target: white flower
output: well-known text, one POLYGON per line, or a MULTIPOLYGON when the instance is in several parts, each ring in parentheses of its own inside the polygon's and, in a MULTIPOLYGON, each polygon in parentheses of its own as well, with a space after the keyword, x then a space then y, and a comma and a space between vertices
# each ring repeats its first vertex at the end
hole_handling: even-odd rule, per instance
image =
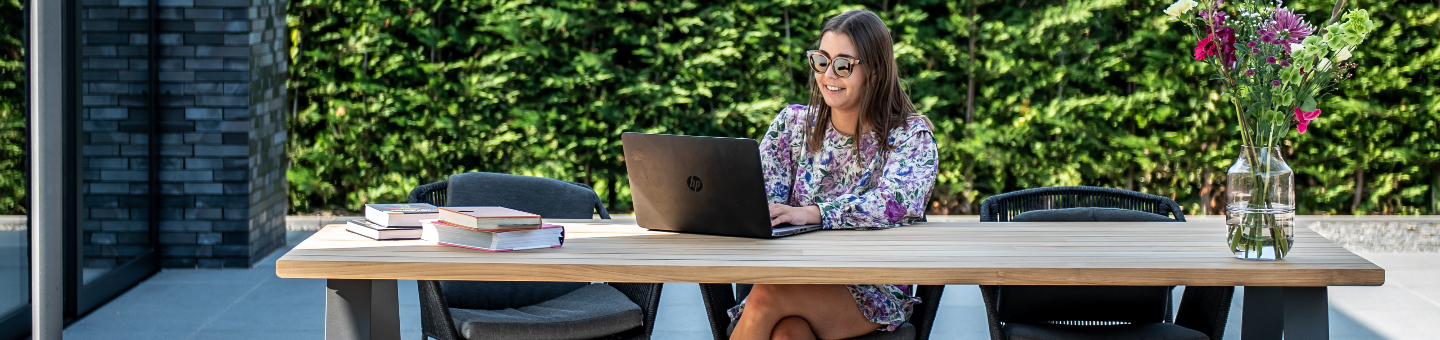
POLYGON ((1351 46, 1346 47, 1341 49, 1336 53, 1335 58, 1337 62, 1346 60, 1351 57, 1351 51, 1355 47, 1351 46))
POLYGON ((1329 58, 1322 58, 1316 68, 1316 71, 1321 72, 1327 71, 1329 70, 1332 63, 1329 58))
POLYGON ((1291 49, 1292 53, 1297 52, 1303 50, 1305 46, 1301 44, 1295 43, 1294 43, 1289 44, 1289 45, 1291 49))
POLYGON ((1177 18, 1181 15, 1189 11, 1199 4, 1193 0, 1179 0, 1167 8, 1164 12, 1169 15, 1172 19, 1177 18))

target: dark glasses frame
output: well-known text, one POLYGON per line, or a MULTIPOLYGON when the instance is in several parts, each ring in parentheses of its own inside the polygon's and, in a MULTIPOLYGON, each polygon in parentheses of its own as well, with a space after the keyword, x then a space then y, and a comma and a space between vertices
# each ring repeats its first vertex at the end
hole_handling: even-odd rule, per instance
POLYGON ((822 74, 833 67, 836 75, 841 78, 845 78, 853 74, 853 66, 862 64, 861 60, 846 56, 842 56, 831 58, 825 52, 817 50, 810 50, 805 53, 807 61, 815 73, 822 74), (824 59, 822 61, 816 59, 818 58, 824 59))

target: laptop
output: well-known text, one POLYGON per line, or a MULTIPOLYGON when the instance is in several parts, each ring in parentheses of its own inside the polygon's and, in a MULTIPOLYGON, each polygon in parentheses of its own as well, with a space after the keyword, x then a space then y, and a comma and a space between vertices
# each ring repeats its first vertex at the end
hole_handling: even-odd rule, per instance
POLYGON ((751 139, 627 133, 622 134, 623 150, 638 226, 653 230, 761 238, 782 237, 822 229, 820 225, 783 225, 772 228, 757 142, 751 139))

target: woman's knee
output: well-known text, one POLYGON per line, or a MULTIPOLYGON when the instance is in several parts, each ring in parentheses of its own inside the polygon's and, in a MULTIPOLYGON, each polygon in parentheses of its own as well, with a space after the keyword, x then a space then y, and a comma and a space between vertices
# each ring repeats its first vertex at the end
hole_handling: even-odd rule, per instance
POLYGON ((786 305, 785 301, 788 294, 785 293, 786 288, 782 285, 758 284, 753 286, 752 290, 746 299, 746 306, 745 313, 750 313, 753 311, 760 313, 769 313, 782 308, 786 305))
POLYGON ((816 337, 808 322, 804 319, 796 316, 792 316, 781 319, 776 325, 772 333, 771 340, 815 340, 816 337))

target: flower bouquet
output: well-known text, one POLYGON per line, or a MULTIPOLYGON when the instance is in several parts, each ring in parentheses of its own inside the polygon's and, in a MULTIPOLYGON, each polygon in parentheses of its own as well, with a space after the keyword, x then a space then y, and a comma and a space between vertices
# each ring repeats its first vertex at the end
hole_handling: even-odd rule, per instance
POLYGON ((1346 61, 1376 26, 1365 9, 1342 12, 1346 0, 1336 2, 1323 28, 1315 27, 1301 15, 1275 1, 1253 0, 1232 1, 1210 0, 1199 3, 1193 0, 1179 0, 1164 11, 1171 19, 1181 21, 1189 27, 1199 40, 1193 51, 1193 57, 1216 70, 1212 80, 1218 80, 1225 86, 1221 98, 1233 105, 1243 145, 1236 163, 1228 170, 1226 222, 1229 229, 1228 244, 1239 259, 1282 260, 1293 244, 1294 189, 1292 171, 1280 156, 1279 145, 1293 127, 1297 133, 1305 133, 1310 122, 1322 114, 1317 102, 1340 82, 1352 78, 1356 63, 1346 61))

